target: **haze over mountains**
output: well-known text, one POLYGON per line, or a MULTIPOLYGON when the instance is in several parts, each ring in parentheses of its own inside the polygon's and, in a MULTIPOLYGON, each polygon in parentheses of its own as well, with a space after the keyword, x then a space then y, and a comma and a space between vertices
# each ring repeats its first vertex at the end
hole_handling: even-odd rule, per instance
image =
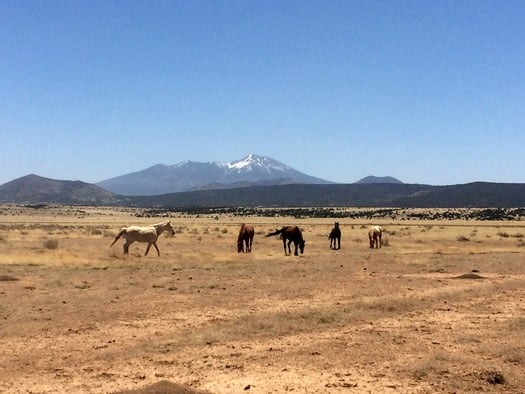
POLYGON ((212 161, 208 162, 202 162, 184 161, 171 166, 159 164, 141 171, 127 174, 99 182, 96 185, 114 193, 124 195, 154 195, 186 191, 228 188, 261 185, 271 185, 301 183, 310 184, 328 184, 332 182, 302 173, 276 160, 267 157, 251 154, 242 159, 225 163, 212 161))

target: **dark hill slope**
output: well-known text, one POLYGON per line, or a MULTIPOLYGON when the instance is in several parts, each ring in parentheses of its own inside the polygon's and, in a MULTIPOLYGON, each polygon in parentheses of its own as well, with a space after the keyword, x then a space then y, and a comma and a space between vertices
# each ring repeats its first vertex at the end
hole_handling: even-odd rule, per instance
POLYGON ((137 206, 174 208, 175 207, 216 207, 239 206, 270 206, 289 207, 326 206, 401 207, 440 208, 471 207, 525 207, 525 184, 502 184, 477 182, 463 185, 437 186, 410 184, 354 184, 312 185, 298 184, 230 189, 196 191, 144 197, 133 197, 130 202, 137 206))
POLYGON ((66 181, 49 179, 32 174, 4 184, 0 186, 0 202, 7 203, 51 203, 71 205, 111 205, 122 201, 122 198, 95 185, 79 181, 66 181))
POLYGON ((519 183, 499 183, 475 182, 473 183, 443 186, 435 186, 430 189, 408 197, 396 199, 392 201, 393 206, 421 207, 425 208, 438 207, 448 208, 463 207, 475 207, 479 208, 488 207, 499 207, 503 208, 516 207, 525 207, 525 184, 519 183))

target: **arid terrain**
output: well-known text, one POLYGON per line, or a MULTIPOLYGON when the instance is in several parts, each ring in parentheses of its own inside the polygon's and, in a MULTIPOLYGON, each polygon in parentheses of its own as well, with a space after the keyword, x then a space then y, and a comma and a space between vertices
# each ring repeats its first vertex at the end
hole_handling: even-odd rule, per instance
POLYGON ((437 221, 384 219, 380 221, 338 218, 342 233, 342 249, 330 250, 328 236, 335 220, 282 217, 239 217, 228 215, 169 215, 177 235, 162 235, 159 240, 160 258, 153 247, 145 257, 145 244, 133 243, 129 255, 123 256, 122 240, 109 247, 121 226, 151 224, 169 219, 140 217, 134 209, 75 207, 32 208, 2 205, 0 213, 0 393, 116 393, 168 382, 211 393, 330 393, 337 392, 374 393, 525 393, 525 221, 437 221), (301 226, 306 243, 304 256, 285 256, 281 239, 264 235, 288 223, 301 226), (256 233, 252 253, 236 253, 237 232, 242 222, 254 224, 256 233), (381 224, 385 230, 382 248, 370 250, 366 233, 370 224, 381 224))

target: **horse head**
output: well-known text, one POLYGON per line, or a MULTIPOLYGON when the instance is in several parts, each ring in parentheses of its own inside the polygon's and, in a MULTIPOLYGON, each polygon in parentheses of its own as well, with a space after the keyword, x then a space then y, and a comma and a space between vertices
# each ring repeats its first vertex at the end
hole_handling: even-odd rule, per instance
POLYGON ((299 245, 299 247, 301 254, 304 254, 304 250, 306 241, 302 240, 300 240, 299 245))
POLYGON ((175 235, 175 231, 170 221, 169 220, 166 224, 166 229, 172 234, 170 235, 175 235))

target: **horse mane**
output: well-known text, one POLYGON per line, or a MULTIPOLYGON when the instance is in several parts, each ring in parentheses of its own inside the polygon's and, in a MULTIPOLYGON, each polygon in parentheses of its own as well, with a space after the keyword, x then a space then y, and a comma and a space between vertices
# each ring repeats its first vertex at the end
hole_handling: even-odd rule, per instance
POLYGON ((168 219, 168 221, 160 222, 152 225, 152 227, 159 227, 164 226, 171 223, 170 222, 168 219))

